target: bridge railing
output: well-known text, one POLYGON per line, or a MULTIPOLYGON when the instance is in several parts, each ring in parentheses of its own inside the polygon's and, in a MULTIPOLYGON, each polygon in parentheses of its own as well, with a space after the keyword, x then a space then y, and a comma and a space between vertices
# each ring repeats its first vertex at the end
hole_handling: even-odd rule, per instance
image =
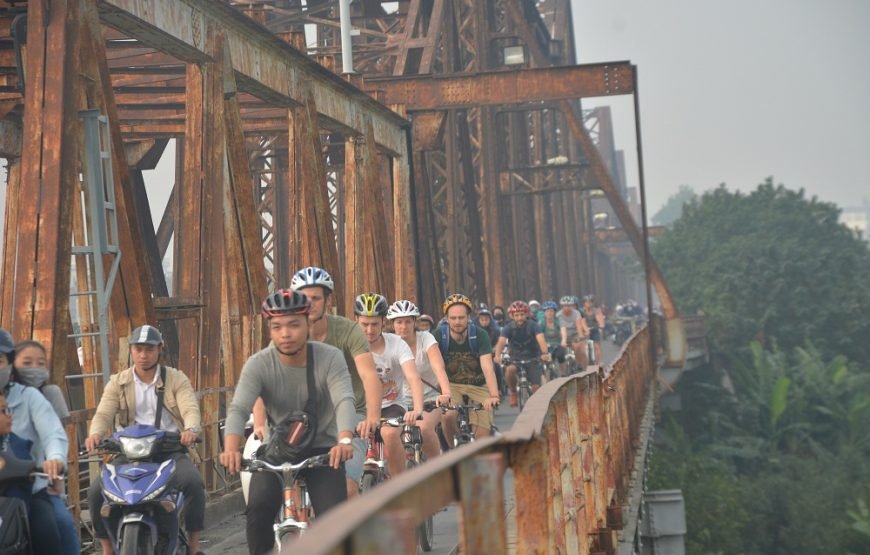
POLYGON ((634 467, 638 465, 643 415, 648 408, 656 367, 650 347, 649 329, 645 326, 627 342, 612 366, 548 382, 531 398, 509 432, 455 449, 338 507, 316 520, 306 535, 285 546, 284 553, 304 553, 314 555, 337 555, 414 552, 415 526, 431 514, 456 501, 458 507, 461 553, 504 553, 509 551, 505 506, 504 473, 509 469, 513 472, 516 528, 515 553, 615 553, 623 517, 623 507, 629 505, 628 490, 634 467))

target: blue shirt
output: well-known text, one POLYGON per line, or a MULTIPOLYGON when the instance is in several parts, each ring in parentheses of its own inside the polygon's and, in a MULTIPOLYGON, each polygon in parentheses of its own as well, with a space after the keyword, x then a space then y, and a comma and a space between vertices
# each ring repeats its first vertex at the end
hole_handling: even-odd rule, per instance
MULTIPOLYGON (((6 397, 13 414, 12 432, 22 439, 33 442, 31 449, 32 458, 38 466, 48 459, 57 459, 66 464, 69 445, 65 430, 52 406, 37 389, 16 383, 11 383, 6 397)), ((34 482, 32 490, 35 493, 48 486, 48 481, 44 478, 37 478, 34 482)))

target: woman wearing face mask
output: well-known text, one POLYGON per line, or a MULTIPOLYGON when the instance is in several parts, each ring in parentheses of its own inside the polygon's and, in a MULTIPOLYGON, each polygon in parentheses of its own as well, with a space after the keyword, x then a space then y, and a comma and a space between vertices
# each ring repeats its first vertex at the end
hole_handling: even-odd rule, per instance
MULTIPOLYGON (((12 381, 14 353, 15 349, 8 331, 0 329, 0 389, 7 401, 12 413, 12 431, 15 436, 28 443, 30 456, 52 480, 58 479, 65 466, 68 449, 68 440, 61 422, 49 403, 37 389, 12 381)), ((33 535, 33 553, 38 554, 50 554, 65 553, 54 509, 54 503, 47 491, 48 481, 43 478, 36 478, 31 489, 30 512, 30 529, 38 532, 33 535)))
MULTIPOLYGON (((57 416, 61 419, 69 416, 69 411, 62 390, 56 385, 47 383, 50 373, 47 367, 47 351, 41 343, 31 340, 25 340, 15 345, 12 379, 20 384, 36 388, 51 404, 57 416)), ((64 489, 62 480, 55 480, 47 489, 57 523, 58 529, 63 546, 63 555, 73 555, 80 552, 78 532, 76 524, 61 497, 64 489)))

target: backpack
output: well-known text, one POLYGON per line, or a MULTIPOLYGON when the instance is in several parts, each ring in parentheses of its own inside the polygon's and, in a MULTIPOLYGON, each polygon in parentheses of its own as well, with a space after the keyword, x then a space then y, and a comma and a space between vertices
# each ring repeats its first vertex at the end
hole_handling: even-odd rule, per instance
POLYGON ((27 509, 23 500, 15 497, 0 497, 0 555, 13 555, 29 553, 29 529, 27 513, 27 509))
MULTIPOLYGON (((439 342, 439 346, 442 356, 446 358, 449 348, 450 336, 448 326, 446 322, 442 322, 440 330, 441 332, 441 337, 439 342)), ((468 331, 468 335, 469 345, 472 353, 479 355, 479 347, 477 337, 477 327, 473 322, 469 322, 468 331)))

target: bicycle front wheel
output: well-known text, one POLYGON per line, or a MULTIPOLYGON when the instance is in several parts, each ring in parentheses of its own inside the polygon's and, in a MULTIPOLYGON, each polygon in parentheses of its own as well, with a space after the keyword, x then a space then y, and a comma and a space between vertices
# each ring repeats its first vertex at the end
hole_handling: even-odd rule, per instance
POLYGON ((519 388, 518 397, 518 402, 519 410, 522 411, 530 396, 530 391, 528 387, 524 386, 524 387, 519 388))

